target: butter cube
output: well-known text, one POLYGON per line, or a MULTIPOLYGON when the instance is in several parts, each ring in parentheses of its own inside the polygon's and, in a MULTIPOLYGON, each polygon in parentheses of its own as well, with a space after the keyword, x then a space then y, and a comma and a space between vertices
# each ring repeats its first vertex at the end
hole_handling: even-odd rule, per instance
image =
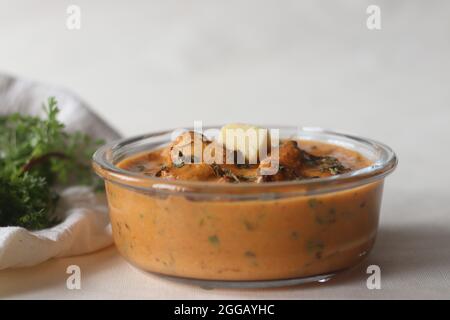
POLYGON ((253 125, 243 124, 227 124, 221 128, 217 141, 223 145, 226 149, 240 153, 241 157, 238 156, 238 163, 243 163, 247 162, 251 164, 256 164, 260 160, 266 156, 270 149, 269 142, 271 138, 267 129, 258 127, 253 125))

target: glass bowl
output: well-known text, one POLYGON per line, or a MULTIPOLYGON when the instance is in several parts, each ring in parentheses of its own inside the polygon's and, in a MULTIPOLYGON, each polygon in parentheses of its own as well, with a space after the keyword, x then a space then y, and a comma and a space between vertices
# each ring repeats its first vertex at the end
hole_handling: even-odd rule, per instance
POLYGON ((208 287, 265 287, 291 285, 314 281, 325 281, 337 273, 356 265, 371 251, 377 233, 384 178, 396 168, 397 160, 395 153, 385 145, 371 140, 316 128, 278 127, 281 138, 311 140, 334 144, 360 153, 373 162, 371 166, 337 176, 307 180, 254 184, 250 183, 220 184, 208 182, 167 180, 121 169, 115 165, 128 157, 163 146, 170 142, 172 130, 147 134, 110 143, 99 148, 93 157, 93 167, 97 174, 104 179, 114 240, 121 255, 135 266, 150 272, 208 287))

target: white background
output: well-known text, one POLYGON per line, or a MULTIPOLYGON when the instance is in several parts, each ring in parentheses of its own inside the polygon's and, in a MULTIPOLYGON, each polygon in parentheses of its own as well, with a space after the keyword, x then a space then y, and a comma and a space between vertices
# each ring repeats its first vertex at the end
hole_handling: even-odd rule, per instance
POLYGON ((400 159, 398 170, 387 179, 379 237, 372 255, 359 269, 328 284, 276 290, 205 290, 167 282, 132 269, 117 254, 113 248, 88 256, 50 261, 34 268, 0 272, 0 297, 69 298, 263 298, 450 298, 450 168, 450 2, 442 0, 418 1, 316 1, 162 1, 0 1, 0 71, 72 89, 126 136, 167 128, 192 125, 194 120, 202 120, 206 125, 240 121, 251 123, 320 126, 373 138, 385 142, 397 152, 400 159), (74 291, 65 290, 65 268, 72 263, 81 265, 83 273, 83 290, 74 291), (368 290, 365 285, 365 267, 371 263, 381 265, 382 290, 368 290), (366 26, 366 9, 371 3, 381 7, 382 31, 369 31, 366 26), (81 7, 81 30, 69 31, 66 27, 66 9, 70 3, 81 7))

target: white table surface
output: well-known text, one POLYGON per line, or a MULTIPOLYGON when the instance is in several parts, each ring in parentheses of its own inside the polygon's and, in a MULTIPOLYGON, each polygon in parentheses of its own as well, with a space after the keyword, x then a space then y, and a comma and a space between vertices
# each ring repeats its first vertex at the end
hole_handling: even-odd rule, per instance
POLYGON ((113 247, 88 255, 48 261, 36 267, 0 271, 0 298, 154 298, 158 299, 305 298, 450 298, 450 117, 450 1, 335 1, 86 1, 0 1, 0 71, 70 88, 91 104, 94 109, 127 136, 169 127, 190 126, 195 119, 211 124, 234 121, 319 126, 370 137, 384 142, 394 148, 401 160, 397 171, 387 179, 379 236, 373 252, 363 264, 351 272, 327 283, 281 289, 259 290, 206 290, 183 284, 178 284, 143 273, 128 265, 113 247), (365 26, 366 9, 369 4, 379 4, 382 15, 382 30, 370 32, 365 26), (65 29, 66 9, 69 4, 78 4, 82 11, 82 28, 76 32, 65 29), (382 290, 367 290, 365 267, 374 263, 381 267, 382 290), (82 272, 82 290, 68 290, 66 268, 72 264, 80 265, 82 272))

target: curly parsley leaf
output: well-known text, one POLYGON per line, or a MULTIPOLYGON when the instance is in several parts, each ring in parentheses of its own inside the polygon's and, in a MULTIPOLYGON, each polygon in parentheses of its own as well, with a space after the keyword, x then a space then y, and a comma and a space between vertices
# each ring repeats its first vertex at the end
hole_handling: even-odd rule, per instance
POLYGON ((90 168, 90 159, 92 154, 101 142, 92 140, 89 136, 81 133, 69 133, 65 131, 65 127, 57 118, 59 111, 56 99, 51 96, 44 107, 47 116, 43 119, 18 113, 0 117, 0 226, 19 226, 34 230, 46 228, 59 222, 53 215, 58 198, 57 187, 72 184, 99 185, 99 179, 94 176, 90 168))

